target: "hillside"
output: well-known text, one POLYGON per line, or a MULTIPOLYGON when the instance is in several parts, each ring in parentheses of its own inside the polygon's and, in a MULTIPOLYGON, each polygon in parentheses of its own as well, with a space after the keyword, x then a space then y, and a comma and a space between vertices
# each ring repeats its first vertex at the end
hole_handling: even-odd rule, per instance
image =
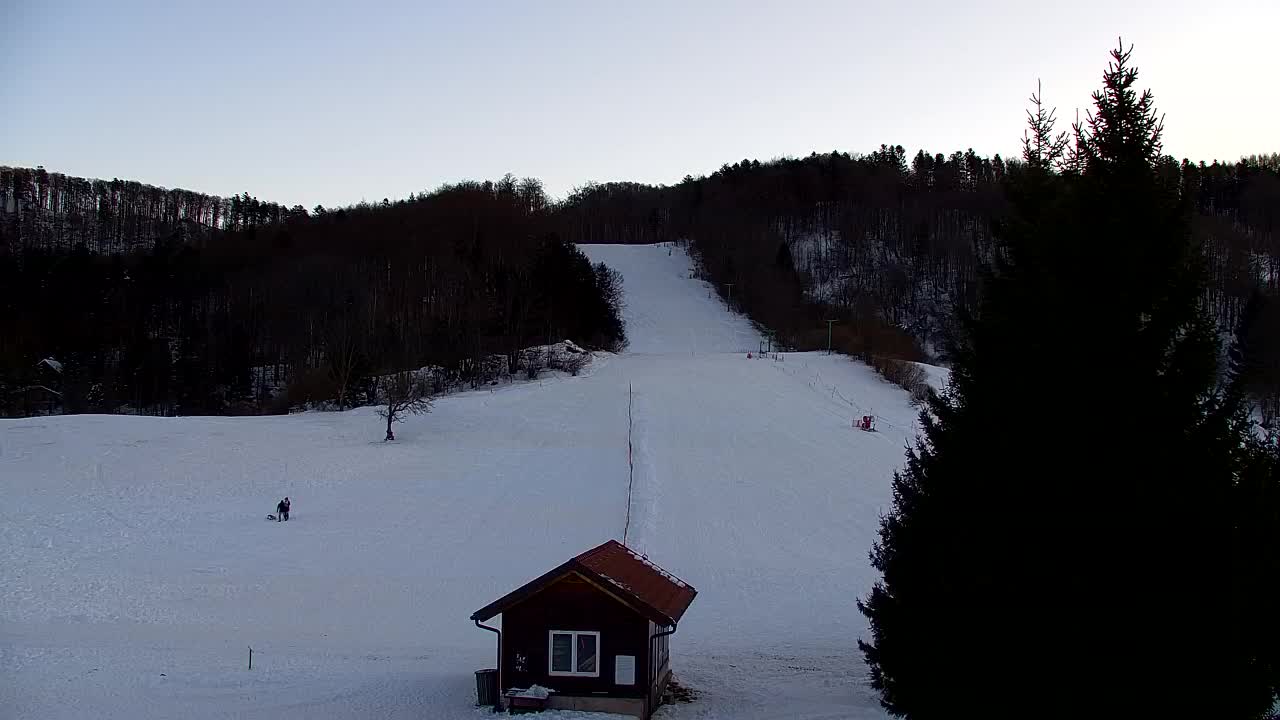
MULTIPOLYGON (((785 344, 802 350, 828 347, 827 319, 838 319, 829 340, 836 349, 859 356, 888 356, 911 360, 945 356, 960 314, 976 311, 982 277, 994 253, 996 233, 1009 208, 1009 189, 1023 171, 1022 161, 980 157, 972 151, 909 157, 900 145, 863 155, 837 152, 761 162, 747 159, 669 187, 616 183, 584 186, 557 209, 561 235, 575 242, 687 241, 699 258, 703 275, 735 308, 773 330, 785 344)), ((1256 335, 1249 394, 1270 424, 1280 417, 1280 351, 1263 339, 1280 335, 1280 159, 1268 154, 1230 163, 1161 160, 1161 173, 1174 182, 1190 216, 1191 233, 1204 257, 1204 308, 1225 335, 1256 335)), ((1113 263, 1106 253, 1095 252, 1082 286, 1113 263)))
POLYGON ((441 386, 480 386, 518 371, 519 350, 566 339, 593 349, 614 349, 623 336, 610 277, 547 228, 546 199, 536 182, 461 183, 403 201, 278 217, 244 210, 247 202, 201 204, 184 191, 125 184, 117 210, 95 194, 57 200, 76 186, 107 192, 113 185, 77 183, 54 173, 49 185, 23 186, 26 198, 6 201, 20 211, 0 223, 0 414, 18 418, 54 414, 231 415, 281 414, 291 409, 329 404, 343 409, 373 401, 373 378, 410 368, 438 366, 441 386), (182 218, 224 217, 198 241, 181 233, 148 234, 182 218), (97 197, 104 216, 96 223, 70 215, 97 197), (95 239, 94 232, 115 229, 144 233, 119 242, 95 239), (137 211, 126 223, 121 208, 137 211), (42 360, 55 359, 56 373, 42 360))
MULTIPOLYGON (((351 399, 335 375, 364 377, 402 367, 431 364, 447 368, 458 382, 487 382, 487 359, 562 336, 593 347, 610 347, 617 338, 612 318, 593 309, 595 290, 579 272, 565 272, 558 244, 688 242, 701 261, 700 272, 732 304, 795 349, 827 348, 827 319, 839 319, 830 339, 843 353, 917 360, 944 356, 960 310, 973 311, 998 227, 1008 208, 1007 184, 1021 172, 1022 161, 962 151, 908 155, 901 146, 884 145, 868 154, 836 152, 764 161, 745 159, 673 185, 588 182, 557 201, 533 178, 458 183, 401 199, 337 209, 286 207, 244 194, 227 198, 121 180, 91 180, 38 169, 0 167, 0 312, 0 407, 0 416, 101 412, 156 414, 256 414, 327 401, 344 407, 351 399), (333 357, 350 356, 353 337, 365 340, 352 367, 334 368, 333 357), (55 379, 37 365, 52 356, 68 369, 55 379), (553 292, 572 285, 571 302, 553 292)), ((1192 233, 1206 256, 1205 307, 1225 335, 1280 336, 1280 158, 1271 153, 1229 162, 1160 161, 1192 211, 1192 233)), ((1256 342, 1249 393, 1269 424, 1280 417, 1280 353, 1270 343, 1256 342)))
POLYGON ((847 358, 808 353, 748 360, 759 339, 749 323, 727 311, 678 249, 656 246, 585 246, 588 257, 622 273, 631 347, 621 355, 600 354, 584 374, 446 396, 429 415, 410 418, 385 445, 374 409, 256 418, 76 416, 0 420, 0 676, 0 705, 16 717, 475 718, 472 671, 493 665, 493 637, 468 623, 469 613, 579 551, 623 534, 627 516, 627 392, 634 392, 635 473, 628 543, 697 587, 700 593, 672 641, 673 668, 699 700, 663 711, 666 718, 791 718, 882 717, 854 642, 867 626, 853 604, 875 578, 866 558, 915 416, 903 392, 847 358), (293 499, 294 517, 287 525, 263 519, 284 494, 293 499), (851 417, 872 410, 882 419, 877 434, 852 430, 851 417))

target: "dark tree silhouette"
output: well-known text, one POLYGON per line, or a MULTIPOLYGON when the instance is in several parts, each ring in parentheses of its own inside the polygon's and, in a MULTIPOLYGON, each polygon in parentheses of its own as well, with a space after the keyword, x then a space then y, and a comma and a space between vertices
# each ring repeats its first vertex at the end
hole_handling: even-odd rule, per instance
POLYGON ((1139 94, 1128 50, 1115 50, 1092 113, 1073 133, 1079 167, 1060 174, 1051 114, 1032 112, 1026 158, 1010 183, 1011 211, 998 226, 991 271, 954 347, 953 388, 922 412, 923 437, 894 481, 894 502, 871 558, 884 577, 859 606, 871 621, 872 637, 861 644, 885 708, 903 717, 1166 717, 1258 717, 1269 708, 1277 682, 1274 664, 1260 663, 1255 633, 1268 624, 1236 589, 1267 574, 1256 551, 1264 547, 1273 559, 1276 537, 1255 537, 1235 551, 1231 543, 1241 519, 1232 504, 1250 437, 1237 392, 1220 389, 1217 337, 1202 308, 1204 266, 1190 227, 1190 202, 1160 150, 1161 123, 1149 92, 1139 94))
POLYGON ((378 415, 386 420, 386 430, 385 441, 394 441, 393 423, 403 420, 406 415, 421 414, 429 412, 432 406, 431 388, 428 380, 419 373, 409 370, 404 370, 392 374, 383 378, 381 391, 384 397, 384 406, 378 410, 378 415))
POLYGON ((520 349, 567 339, 588 347, 614 348, 624 341, 615 288, 611 291, 581 252, 552 233, 549 203, 536 180, 453 184, 405 201, 308 212, 259 202, 246 194, 227 200, 129 183, 90 183, 46 172, 0 169, 0 305, 0 377, 5 388, 0 413, 132 411, 159 414, 283 412, 290 407, 315 403, 342 407, 372 401, 369 380, 410 367, 436 366, 440 386, 486 383, 515 370, 520 349), (67 372, 57 395, 24 389, 42 385, 38 359, 59 358, 67 372), (91 205, 112 219, 129 217, 124 226, 85 223, 82 216, 91 205))

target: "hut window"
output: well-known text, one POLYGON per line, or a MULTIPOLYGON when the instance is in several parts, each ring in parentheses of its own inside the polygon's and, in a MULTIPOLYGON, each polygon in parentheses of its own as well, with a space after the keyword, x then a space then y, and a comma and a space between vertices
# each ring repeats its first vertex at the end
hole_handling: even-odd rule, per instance
POLYGON ((554 631, 549 632, 549 674, 555 676, 576 676, 599 677, 600 673, 598 661, 600 633, 589 631, 554 631))

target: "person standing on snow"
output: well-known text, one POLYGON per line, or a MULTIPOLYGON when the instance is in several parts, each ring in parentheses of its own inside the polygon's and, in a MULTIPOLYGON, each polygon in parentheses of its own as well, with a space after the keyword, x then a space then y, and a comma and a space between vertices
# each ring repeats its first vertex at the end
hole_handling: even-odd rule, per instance
POLYGON ((289 501, 287 497, 277 504, 277 511, 276 518, 277 522, 283 521, 287 521, 289 509, 289 501))
POLYGON ((290 499, 286 496, 282 502, 283 508, 283 517, 284 521, 288 521, 289 517, 290 510, 291 504, 290 499))

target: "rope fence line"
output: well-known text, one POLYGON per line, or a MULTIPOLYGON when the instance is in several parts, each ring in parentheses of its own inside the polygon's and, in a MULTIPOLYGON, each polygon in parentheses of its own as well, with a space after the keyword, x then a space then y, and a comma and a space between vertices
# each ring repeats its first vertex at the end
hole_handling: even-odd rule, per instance
POLYGON ((633 387, 629 382, 628 391, 628 429, 627 458, 629 470, 629 475, 623 538, 623 546, 627 545, 631 513, 632 491, 634 480, 633 437, 633 387))

